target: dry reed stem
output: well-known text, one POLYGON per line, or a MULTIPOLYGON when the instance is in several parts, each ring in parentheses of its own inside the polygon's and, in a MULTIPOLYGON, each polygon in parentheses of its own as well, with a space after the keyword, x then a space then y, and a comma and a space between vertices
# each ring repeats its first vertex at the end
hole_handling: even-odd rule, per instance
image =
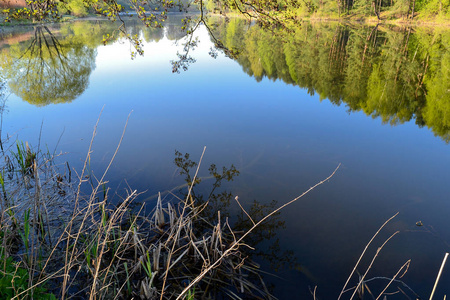
POLYGON ((446 253, 443 260, 439 271, 437 277, 431 294, 429 300, 432 300, 436 288, 442 272, 445 265, 447 259, 449 255, 449 253, 446 253))
MULTIPOLYGON (((123 140, 126 130, 131 113, 131 111, 125 123, 124 128, 122 134, 115 151, 108 165, 96 187, 93 194, 97 193, 99 188, 103 183, 105 177, 117 154, 123 140)), ((114 211, 113 216, 110 217, 109 222, 108 228, 106 232, 106 236, 108 236, 112 229, 116 217, 118 217, 118 213, 122 211, 121 209, 136 193, 136 191, 133 191, 132 194, 127 197, 118 208, 114 211)), ((99 270, 101 258, 103 256, 103 252, 106 245, 106 237, 103 242, 100 254, 98 257, 98 261, 95 272, 94 279, 95 284, 97 278, 99 270)), ((91 293, 90 299, 91 299, 95 293, 91 293)), ((92 289, 96 286, 93 283, 92 289)), ((95 290, 90 290, 93 292, 95 290)))
MULTIPOLYGON (((77 212, 77 210, 79 203, 81 191, 81 184, 86 181, 83 180, 86 169, 91 157, 93 141, 96 135, 99 122, 103 109, 103 107, 95 125, 86 158, 82 170, 78 186, 76 195, 73 215, 66 229, 67 237, 67 241, 65 263, 65 268, 63 276, 64 278, 62 288, 62 299, 64 299, 68 283, 69 273, 73 266, 74 262, 79 255, 75 255, 76 247, 73 247, 71 253, 69 250, 72 227, 76 217, 80 215, 83 210, 87 211, 83 215, 80 226, 77 231, 73 239, 73 244, 76 245, 78 241, 89 216, 93 217, 93 213, 95 209, 95 196, 102 185, 105 177, 117 154, 124 137, 131 112, 130 113, 127 118, 122 134, 115 151, 107 167, 97 185, 92 191, 86 208, 77 212), (67 255, 70 252, 70 257, 67 255)), ((94 278, 95 283, 98 273, 99 262, 96 267, 96 272, 94 278)), ((94 294, 91 292, 90 298, 91 300, 94 294)), ((104 250, 104 244, 101 249, 104 250)), ((93 288, 96 287, 94 283, 93 288)))
MULTIPOLYGON (((97 278, 99 276, 101 261, 105 250, 106 244, 109 240, 107 238, 110 234, 113 229, 115 224, 121 217, 125 211, 124 207, 128 202, 131 199, 135 196, 136 192, 137 191, 133 191, 122 203, 118 208, 116 208, 113 214, 109 219, 107 230, 105 232, 105 236, 101 244, 101 248, 99 253, 97 256, 97 261, 95 271, 93 278, 93 284, 91 289, 90 298, 91 300, 94 297, 97 278)), ((107 275, 113 262, 113 258, 110 264, 105 270, 107 275)), ((100 222, 99 230, 102 230, 102 225, 100 222)), ((105 285, 106 276, 103 281, 103 287, 105 285)), ((101 234, 99 234, 98 240, 99 242, 101 238, 101 234)), ((99 245, 100 243, 96 244, 99 245)))
POLYGON ((287 206, 295 202, 313 190, 320 185, 332 178, 339 168, 341 164, 339 164, 333 172, 328 177, 321 181, 317 183, 299 196, 281 206, 265 216, 241 236, 237 241, 233 242, 229 248, 212 264, 201 272, 195 279, 190 282, 176 299, 180 299, 197 283, 209 272, 217 266, 219 265, 223 258, 227 256, 233 251, 239 247, 242 240, 248 235, 257 227, 266 220, 287 206))
MULTIPOLYGON (((179 226, 177 226, 176 233, 174 237, 174 239, 171 251, 168 254, 167 264, 167 268, 165 274, 162 287, 161 292, 160 300, 163 300, 163 297, 166 283, 168 274, 168 272, 171 266, 170 262, 171 260, 172 254, 175 250, 177 239, 182 227, 182 222, 184 215, 186 209, 188 205, 187 204, 188 199, 191 197, 191 193, 196 180, 201 163, 206 150, 206 145, 204 148, 201 156, 195 173, 190 187, 189 188, 188 193, 185 204, 184 204, 182 212, 178 220, 179 220, 179 226)), ((168 238, 169 242, 170 238, 168 238)))
MULTIPOLYGON (((77 189, 73 213, 73 218, 69 221, 68 225, 65 230, 68 235, 67 240, 66 252, 65 259, 65 264, 63 277, 62 292, 62 300, 64 299, 66 293, 67 285, 69 277, 68 273, 72 267, 72 263, 74 255, 75 246, 71 253, 70 248, 70 235, 72 228, 74 218, 78 215, 77 210, 80 198, 81 190, 81 186, 84 181, 84 174, 88 165, 90 162, 90 157, 94 140, 97 133, 97 129, 104 107, 103 107, 101 111, 94 127, 92 136, 90 142, 87 155, 82 169, 79 183, 77 189), (70 252, 70 257, 68 256, 70 252)), ((77 242, 80 234, 80 229, 75 237, 74 245, 77 242)), ((82 227, 83 226, 85 219, 83 219, 82 227)), ((64 237, 62 234, 60 238, 64 237)))
MULTIPOLYGON (((137 259, 137 251, 136 247, 141 247, 141 251, 145 254, 145 247, 144 247, 139 239, 138 238, 136 243, 136 235, 134 234, 135 230, 134 226, 137 218, 135 218, 132 223, 131 223, 129 228, 134 228, 132 232, 130 229, 128 229, 123 239, 124 241, 129 239, 127 237, 131 234, 134 236, 130 237, 133 239, 134 244, 131 244, 134 246, 135 252, 135 262, 137 259)), ((119 289, 114 299, 116 299, 121 296, 120 295, 121 290, 123 289, 129 279, 134 274, 135 270, 131 270, 130 274, 128 276, 119 289)), ((144 206, 143 204, 137 214, 139 216, 144 206)))
POLYGON ((235 199, 238 204, 243 212, 245 213, 248 218, 249 218, 253 225, 255 225, 255 223, 251 217, 243 207, 239 201, 238 198, 240 197, 236 196, 235 199))
MULTIPOLYGON (((48 232, 44 234, 41 232, 30 231, 31 243, 30 247, 31 251, 27 261, 23 261, 28 270, 29 280, 28 288, 14 296, 13 299, 20 297, 23 293, 33 292, 33 289, 42 283, 41 278, 43 274, 43 270, 40 272, 37 284, 33 284, 37 270, 36 268, 39 257, 35 253, 35 249, 40 249, 45 241, 47 235, 49 235, 48 240, 52 249, 51 229, 50 231, 48 215, 49 215, 45 200, 42 196, 42 190, 47 183, 52 181, 51 179, 55 176, 50 173, 51 177, 42 184, 39 172, 42 166, 48 167, 48 165, 55 156, 49 157, 44 161, 42 165, 37 166, 37 158, 39 153, 36 153, 36 158, 33 159, 32 166, 32 170, 35 182, 34 193, 27 194, 26 196, 32 200, 29 204, 33 206, 33 218, 30 222, 35 225, 39 224, 43 225, 44 220, 40 218, 46 218, 48 232)), ((26 151, 27 155, 32 152, 26 142, 26 151)), ((45 281, 52 277, 57 277, 53 273, 51 276, 47 276, 44 281, 45 281)), ((46 178, 49 174, 47 172, 43 171, 46 178)), ((7 209, 10 210, 19 206, 14 206, 7 209)), ((13 192, 12 195, 17 194, 13 192)))
POLYGON ((399 233, 399 231, 396 231, 386 240, 384 242, 377 250, 371 262, 363 276, 361 278, 355 290, 350 299, 350 300, 354 297, 358 290, 359 286, 363 283, 365 278, 372 266, 379 253, 382 249, 387 243, 390 239, 392 239, 395 235, 399 233))
POLYGON ((43 278, 33 285, 29 287, 25 290, 15 295, 11 300, 18 299, 22 299, 20 296, 27 293, 33 289, 43 284, 49 280, 53 278, 57 277, 59 272, 64 270, 64 267, 62 267, 62 268, 55 272, 43 278))
MULTIPOLYGON (((402 269, 406 267, 406 271, 408 269, 411 262, 411 260, 409 260, 404 264, 402 266, 390 281, 379 295, 375 300, 378 300, 388 288, 391 284, 396 278, 400 273, 402 270, 402 269)), ((401 278, 404 274, 403 275, 399 277, 401 278)))
POLYGON ((367 244, 354 267, 346 282, 343 287, 341 292, 337 300, 339 300, 343 294, 348 284, 356 270, 365 253, 369 247, 372 242, 386 224, 388 223, 400 213, 398 211, 397 213, 386 221, 385 222, 378 230, 367 244))
POLYGON ((128 116, 123 129, 121 136, 115 151, 112 158, 111 158, 109 163, 102 176, 100 180, 100 183, 103 183, 103 181, 111 166, 119 150, 124 137, 131 114, 134 111, 131 111, 128 116))

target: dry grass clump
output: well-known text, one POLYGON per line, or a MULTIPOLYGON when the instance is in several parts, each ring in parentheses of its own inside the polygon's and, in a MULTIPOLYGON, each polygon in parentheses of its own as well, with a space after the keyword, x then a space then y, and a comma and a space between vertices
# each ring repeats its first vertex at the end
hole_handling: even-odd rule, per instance
MULTIPOLYGON (((194 187, 200 183, 198 172, 204 152, 198 164, 189 159, 189 155, 176 152, 175 162, 186 181, 186 191, 181 198, 173 194, 173 201, 164 201, 160 194, 153 210, 149 213, 144 205, 137 206, 138 192, 130 189, 119 201, 110 198, 105 178, 123 139, 123 134, 112 159, 101 178, 97 178, 89 170, 92 145, 96 132, 96 125, 82 172, 77 173, 66 164, 56 164, 57 156, 18 142, 3 150, 0 155, 3 160, 0 176, 1 196, 1 217, 0 254, 3 264, 0 274, 0 296, 15 299, 192 299, 196 298, 215 299, 273 299, 260 274, 258 265, 251 261, 247 251, 253 248, 245 243, 249 234, 267 226, 272 226, 268 219, 277 215, 281 209, 294 202, 319 185, 330 179, 336 171, 301 195, 276 209, 269 205, 270 211, 259 205, 254 206, 248 213, 234 197, 242 211, 241 222, 238 232, 233 230, 224 211, 233 196, 229 193, 217 191, 223 181, 230 181, 240 173, 233 166, 218 171, 214 164, 209 169, 213 182, 209 194, 202 195, 194 193, 194 187), (90 185, 91 193, 83 193, 82 185, 90 185)), ((283 223, 276 221, 274 227, 283 223)))
MULTIPOLYGON (((180 197, 174 194, 172 201, 167 201, 159 194, 154 208, 149 212, 145 204, 139 204, 137 191, 129 189, 119 201, 110 198, 105 178, 112 161, 100 179, 89 172, 90 149, 81 173, 76 173, 66 164, 56 164, 57 156, 48 152, 35 150, 26 143, 16 142, 1 152, 0 191, 1 200, 0 231, 0 298, 25 299, 216 299, 274 299, 261 277, 258 265, 251 260, 248 250, 253 250, 258 239, 264 239, 257 230, 273 232, 273 228, 285 225, 274 217, 283 209, 331 178, 337 170, 299 196, 275 209, 274 203, 264 208, 259 204, 246 211, 235 196, 242 213, 235 227, 230 225, 225 211, 234 195, 218 191, 223 181, 230 181, 239 174, 234 166, 218 171, 214 164, 208 169, 213 180, 210 193, 198 195, 194 190, 201 180, 197 175, 203 155, 197 165, 189 156, 176 151, 175 163, 186 180, 186 192, 180 197), (91 193, 83 194, 82 184, 91 186, 91 193), (251 233, 257 237, 253 241, 250 237, 251 233), (272 217, 273 223, 267 222, 272 217)), ((372 242, 393 217, 385 222, 368 243, 345 284, 338 298, 361 299, 368 296, 374 299, 381 299, 396 289, 396 293, 417 296, 401 279, 410 266, 410 259, 391 277, 366 277, 381 250, 398 232, 393 233, 377 250, 365 272, 359 275, 357 268, 372 242), (380 289, 369 287, 372 282, 386 282, 380 289)), ((311 296, 316 300, 316 288, 311 296)), ((121 139, 112 159, 120 147, 121 139)), ((439 281, 439 273, 434 290, 439 281)))
MULTIPOLYGON (((0 241, 1 241, 0 249, 3 266, 0 279, 0 295, 8 298, 13 296, 17 298, 34 297, 38 299, 52 299, 51 295, 47 294, 42 286, 45 281, 38 285, 34 286, 45 270, 42 266, 49 256, 55 244, 54 237, 61 233, 61 228, 64 219, 70 216, 70 191, 71 173, 67 165, 58 167, 63 173, 56 172, 57 168, 54 164, 55 156, 47 152, 34 152, 27 143, 18 142, 5 149, 2 148, 1 155, 3 162, 0 173, 1 197, 0 241)), ((2 146, 6 145, 4 140, 2 146)))
POLYGON ((131 190, 115 204, 109 197, 105 179, 106 173, 99 179, 89 172, 90 149, 81 173, 75 173, 67 164, 55 165, 56 155, 35 150, 27 144, 17 143, 2 152, 1 192, 1 251, 3 267, 0 277, 0 295, 10 294, 12 299, 53 299, 57 298, 96 299, 160 299, 229 298, 233 299, 254 298, 273 299, 259 274, 258 266, 248 258, 243 238, 247 233, 233 232, 227 218, 222 217, 220 210, 211 215, 211 204, 216 208, 229 201, 232 195, 228 193, 214 193, 223 180, 231 180, 240 173, 233 167, 218 172, 213 164, 209 170, 214 181, 211 193, 206 197, 194 194, 194 187, 201 181, 197 176, 199 165, 177 151, 175 162, 186 179, 188 190, 184 197, 168 203, 159 196, 155 208, 148 214, 144 205, 136 206, 137 191, 131 190), (82 184, 91 184, 92 192, 84 197, 82 191, 82 184), (1 282, 6 278, 12 282, 5 287, 1 282), (195 175, 191 176, 190 170, 195 168, 195 175))

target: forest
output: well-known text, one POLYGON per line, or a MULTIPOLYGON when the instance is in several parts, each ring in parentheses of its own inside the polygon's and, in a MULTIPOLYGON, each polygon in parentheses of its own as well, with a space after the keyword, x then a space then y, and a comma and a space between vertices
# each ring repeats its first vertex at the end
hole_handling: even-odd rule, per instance
POLYGON ((316 18, 365 20, 370 19, 374 21, 389 20, 395 20, 404 21, 418 19, 423 21, 432 20, 438 22, 446 21, 450 16, 450 2, 447 0, 297 0, 242 1, 238 0, 225 1, 221 0, 208 0, 206 7, 211 11, 236 11, 243 12, 249 10, 263 12, 277 16, 281 15, 285 18, 300 19, 307 17, 311 17, 316 18))
POLYGON ((157 12, 162 15, 168 12, 185 11, 207 13, 236 13, 245 17, 253 17, 258 20, 265 19, 280 22, 290 20, 300 20, 305 18, 332 19, 348 19, 358 21, 366 20, 377 22, 391 20, 402 22, 409 22, 415 20, 422 22, 444 23, 450 19, 450 0, 444 0, 246 0, 204 0, 200 1, 180 0, 155 0, 151 1, 137 0, 109 0, 105 1, 93 0, 47 0, 27 1, 24 8, 22 1, 14 0, 2 0, 3 12, 6 22, 12 19, 25 18, 37 20, 52 18, 59 18, 63 15, 86 16, 90 14, 99 14, 114 18, 121 12, 134 11, 148 25, 153 24, 158 25, 158 18, 153 13, 157 12))

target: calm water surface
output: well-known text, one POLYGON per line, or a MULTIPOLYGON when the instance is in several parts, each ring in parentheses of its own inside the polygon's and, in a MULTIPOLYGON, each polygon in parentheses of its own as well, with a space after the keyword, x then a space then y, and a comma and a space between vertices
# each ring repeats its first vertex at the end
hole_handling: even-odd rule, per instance
MULTIPOLYGON (((9 87, 1 133, 37 145, 42 125, 41 141, 53 151, 68 153, 62 157, 79 170, 86 154, 94 125, 101 114, 90 167, 100 176, 109 161, 120 138, 127 116, 131 113, 123 143, 108 176, 110 187, 120 192, 129 187, 145 192, 140 200, 153 203, 156 192, 169 190, 183 182, 173 163, 175 148, 198 161, 204 146, 207 148, 201 176, 206 176, 209 163, 228 166, 233 163, 242 173, 227 187, 247 208, 255 200, 266 204, 276 199, 281 205, 328 176, 341 162, 341 166, 335 177, 282 212, 283 227, 273 228, 277 237, 260 243, 259 248, 274 252, 266 259, 259 259, 263 269, 276 275, 265 278, 273 287, 274 295, 282 299, 312 299, 310 292, 316 285, 318 298, 335 300, 365 245, 383 222, 396 213, 400 212, 375 241, 358 272, 364 273, 378 246, 395 231, 400 231, 380 253, 367 277, 392 277, 408 258, 412 260, 409 271, 401 280, 423 298, 428 298, 444 254, 450 251, 450 129, 450 32, 437 29, 347 27, 335 24, 317 25, 305 24, 292 33, 265 32, 236 19, 228 23, 216 19, 215 35, 228 47, 239 50, 240 55, 232 60, 219 51, 217 59, 208 55, 213 44, 204 26, 197 31, 200 43, 190 54, 196 60, 186 72, 172 73, 171 61, 183 52, 183 34, 180 30, 180 17, 172 16, 164 29, 145 29, 131 22, 128 28, 144 40, 145 55, 131 59, 132 45, 119 38, 105 46, 101 43, 103 34, 111 32, 116 25, 106 22, 81 22, 3 32, 0 47, 2 74, 9 87), (415 226, 421 220, 425 226, 415 226)), ((450 292, 450 266, 444 272, 436 297, 440 299, 450 292)), ((405 299, 398 286, 413 299, 414 294, 398 282, 390 290, 398 293, 388 299, 405 299)), ((368 283, 375 290, 383 279, 368 283)), ((238 207, 230 207, 232 215, 238 213, 238 207)))

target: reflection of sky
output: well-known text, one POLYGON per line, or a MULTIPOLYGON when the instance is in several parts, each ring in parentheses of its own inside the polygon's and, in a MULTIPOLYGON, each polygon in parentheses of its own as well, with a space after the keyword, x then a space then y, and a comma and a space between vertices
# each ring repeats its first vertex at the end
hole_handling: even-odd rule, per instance
MULTIPOLYGON (((343 167, 331 181, 285 211, 287 228, 278 233, 285 248, 294 250, 300 262, 318 279, 319 291, 328 297, 341 287, 364 245, 383 222, 397 211, 401 213, 388 231, 398 228, 416 231, 415 222, 421 220, 426 224, 432 225, 437 235, 404 232, 380 260, 385 269, 373 268, 386 276, 393 275, 389 266, 400 266, 408 257, 419 262, 411 268, 409 278, 418 290, 427 290, 435 275, 435 266, 446 249, 443 242, 450 243, 449 220, 450 206, 448 201, 450 156, 447 145, 428 130, 409 123, 393 127, 359 113, 348 114, 345 107, 332 105, 326 100, 320 102, 318 96, 309 96, 306 91, 279 81, 263 80, 259 83, 241 71, 239 64, 220 55, 216 60, 208 56, 211 45, 204 29, 200 30, 201 42, 192 55, 197 60, 186 73, 173 74, 170 62, 183 47, 165 38, 144 45, 145 56, 130 60, 130 45, 126 42, 98 47, 96 68, 91 74, 89 88, 73 103, 34 107, 11 94, 8 102, 9 112, 4 118, 3 132, 14 133, 22 140, 30 140, 35 145, 43 121, 43 141, 53 149, 62 133, 59 151, 71 152, 66 157, 78 168, 85 156, 93 127, 100 112, 104 106, 94 144, 93 170, 99 176, 114 151, 128 115, 132 111, 122 146, 108 178, 113 188, 125 179, 133 189, 148 190, 147 196, 172 187, 182 181, 174 177, 173 154, 175 149, 191 153, 193 159, 200 156, 203 146, 207 146, 205 166, 212 162, 219 166, 234 163, 241 171, 241 175, 230 187, 246 204, 255 199, 263 201, 278 200, 282 202, 289 200, 328 175, 341 162, 343 167)), ((289 286, 278 291, 283 299, 290 292, 308 296, 307 285, 312 284, 302 272, 284 270, 289 286)))

